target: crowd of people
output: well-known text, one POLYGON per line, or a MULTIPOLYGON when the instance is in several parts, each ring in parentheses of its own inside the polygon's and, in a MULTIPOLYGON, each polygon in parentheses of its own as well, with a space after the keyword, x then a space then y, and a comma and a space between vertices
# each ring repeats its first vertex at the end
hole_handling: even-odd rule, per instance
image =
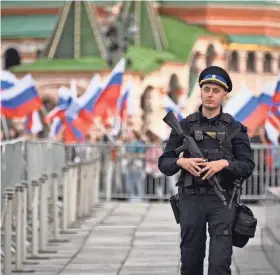
MULTIPOLYGON (((106 190, 111 190, 110 194, 115 197, 123 197, 132 200, 152 199, 157 197, 166 198, 171 194, 176 193, 176 189, 177 176, 167 177, 158 170, 158 159, 163 151, 165 141, 157 134, 155 129, 151 129, 145 132, 138 132, 132 129, 126 131, 125 134, 111 137, 100 133, 94 140, 103 143, 102 152, 102 164, 100 173, 101 179, 101 190, 103 190, 105 196, 106 190)), ((279 182, 273 175, 277 172, 280 167, 280 148, 264 149, 257 148, 253 146, 256 166, 252 180, 253 190, 245 190, 249 193, 254 193, 254 190, 260 190, 263 183, 269 181, 271 185, 276 186, 279 182), (262 171, 271 170, 272 173, 265 175, 262 171)), ((75 146, 70 146, 68 157, 68 162, 77 162, 90 159, 93 153, 92 148, 85 145, 77 145, 75 146)), ((260 128, 251 138, 251 145, 271 145, 264 131, 260 128)))
MULTIPOLYGON (((90 160, 96 152, 96 148, 101 149, 101 160, 102 164, 100 174, 101 192, 111 190, 112 196, 117 197, 129 198, 131 200, 138 200, 150 196, 151 200, 155 195, 161 197, 168 194, 173 193, 175 186, 174 178, 167 178, 158 170, 158 159, 163 151, 163 142, 155 130, 149 129, 144 134, 132 129, 126 131, 122 135, 114 136, 103 134, 94 137, 98 143, 98 147, 90 144, 72 145, 68 146, 68 162, 81 162, 84 160, 90 160)), ((93 137, 88 138, 92 143, 93 137)))
MULTIPOLYGON (((96 127, 91 130, 86 138, 86 144, 67 145, 67 162, 77 162, 90 159, 93 153, 91 144, 97 144, 102 147, 101 153, 102 163, 100 174, 100 186, 104 193, 109 189, 112 195, 116 197, 125 197, 131 200, 147 198, 160 197, 168 196, 176 191, 176 177, 166 177, 158 170, 158 158, 162 154, 165 141, 160 136, 155 129, 151 129, 141 132, 134 130, 132 126, 128 124, 126 130, 121 132, 121 134, 114 135, 111 123, 101 127, 96 127)), ((255 150, 256 162, 256 175, 263 169, 270 168, 268 169, 280 169, 280 150, 276 148, 271 150, 261 150, 252 148, 255 150)), ((25 132, 22 124, 15 122, 9 122, 9 140, 21 137, 34 140, 49 139, 44 131, 35 135, 31 135, 25 132)), ((252 145, 271 145, 264 128, 260 127, 255 133, 249 132, 250 141, 252 145)), ((54 139, 63 143, 63 131, 54 139)), ((255 179, 258 186, 262 180, 258 175, 255 179)), ((5 140, 3 128, 1 128, 1 141, 5 140)))

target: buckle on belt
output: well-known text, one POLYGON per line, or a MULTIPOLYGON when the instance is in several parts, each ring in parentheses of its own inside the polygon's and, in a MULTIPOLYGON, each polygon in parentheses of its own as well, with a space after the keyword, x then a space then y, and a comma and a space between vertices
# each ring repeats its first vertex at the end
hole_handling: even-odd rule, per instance
POLYGON ((202 187, 198 187, 194 188, 188 188, 184 189, 183 193, 184 192, 188 194, 197 195, 201 195, 201 196, 205 195, 210 194, 215 191, 210 188, 202 187))

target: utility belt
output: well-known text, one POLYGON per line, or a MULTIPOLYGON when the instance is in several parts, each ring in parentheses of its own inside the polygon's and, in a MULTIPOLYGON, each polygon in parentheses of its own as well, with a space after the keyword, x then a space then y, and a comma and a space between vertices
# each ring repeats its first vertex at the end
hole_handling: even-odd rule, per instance
MULTIPOLYGON (((188 194, 189 195, 195 195, 199 196, 210 195, 218 195, 212 187, 188 186, 184 186, 184 184, 180 184, 178 188, 178 193, 171 196, 169 200, 177 223, 178 224, 180 223, 179 204, 180 196, 188 194)), ((231 196, 230 203, 231 206, 231 202, 232 203, 235 191, 233 190, 227 189, 223 189, 222 193, 228 200, 231 196)))
MULTIPOLYGON (((202 196, 207 195, 217 195, 215 191, 212 187, 199 187, 201 186, 195 187, 188 187, 180 186, 179 189, 179 194, 194 195, 202 196)), ((232 190, 227 189, 223 189, 223 194, 228 197, 230 197, 232 194, 232 190)))

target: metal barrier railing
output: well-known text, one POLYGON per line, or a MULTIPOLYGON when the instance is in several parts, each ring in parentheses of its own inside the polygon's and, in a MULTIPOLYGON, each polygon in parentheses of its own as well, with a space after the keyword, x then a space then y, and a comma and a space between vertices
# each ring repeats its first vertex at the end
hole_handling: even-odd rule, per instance
MULTIPOLYGON (((163 149, 162 146, 143 145, 143 153, 127 153, 133 146, 125 144, 121 145, 103 144, 78 144, 70 146, 65 146, 64 144, 45 141, 36 142, 34 141, 19 141, 11 144, 1 144, 1 180, 2 184, 1 188, 1 192, 7 188, 23 180, 30 181, 37 179, 43 174, 57 173, 66 163, 70 163, 89 160, 94 157, 94 150, 99 150, 101 155, 100 164, 100 195, 108 200, 112 198, 121 198, 128 199, 135 197, 142 199, 168 199, 170 195, 176 191, 175 185, 177 181, 178 174, 171 177, 166 177, 157 170, 157 160, 163 149), (157 148, 155 155, 151 155, 148 151, 152 148, 157 148)), ((280 186, 280 147, 268 146, 253 144, 255 168, 252 176, 244 183, 243 187, 242 198, 247 199, 261 199, 265 197, 265 191, 266 187, 280 186), (269 159, 273 159, 272 163, 269 159)))
MULTIPOLYGON (((124 199, 141 201, 142 200, 168 200, 171 195, 177 192, 176 182, 177 182, 179 173, 171 177, 164 176, 157 168, 158 158, 163 151, 163 147, 158 145, 136 145, 122 144, 118 145, 106 144, 94 144, 95 147, 100 148, 101 152, 100 191, 99 196, 107 200, 116 199, 124 199)), ((252 144, 253 155, 255 164, 255 168, 251 177, 244 181, 241 199, 246 200, 259 200, 265 198, 266 187, 271 187, 280 186, 280 146, 269 146, 258 144, 252 144)), ((87 145, 80 144, 68 147, 68 152, 72 152, 72 156, 79 159, 88 158, 87 145)))
POLYGON ((258 144, 253 144, 252 147, 255 165, 255 168, 253 172, 252 176, 247 179, 243 186, 242 198, 247 199, 253 199, 257 200, 266 198, 266 191, 268 187, 275 187, 280 186, 280 146, 270 146, 258 144))
POLYGON ((26 158, 25 154, 26 150, 25 143, 26 145, 26 140, 22 139, 6 142, 1 142, 1 193, 3 194, 2 190, 4 190, 12 184, 15 184, 22 181, 26 179, 26 171, 25 167, 26 161, 25 163, 26 158))
POLYGON ((64 144, 56 142, 44 141, 31 141, 20 139, 20 140, 1 142, 1 194, 7 187, 11 187, 23 180, 28 181, 39 178, 43 174, 49 174, 53 172, 58 172, 65 164, 65 159, 66 153, 64 144))
MULTIPOLYGON (((109 200, 112 198, 117 198, 133 200, 168 200, 171 195, 177 192, 176 184, 179 173, 171 177, 164 176, 157 168, 158 158, 163 150, 162 146, 145 145, 143 148, 143 153, 126 153, 133 150, 133 146, 127 145, 120 145, 116 146, 108 145, 101 150, 103 155, 102 160, 101 183, 100 196, 109 200), (149 151, 152 148, 159 150, 149 151)), ((266 187, 271 187, 280 186, 280 146, 269 146, 253 144, 252 146, 255 165, 254 171, 251 177, 244 181, 241 199, 246 200, 257 200, 264 199, 266 187)))
MULTIPOLYGON (((1 231, 3 243, 1 243, 1 257, 3 274, 9 275, 13 272, 25 272, 30 273, 37 270, 35 264, 34 271, 30 266, 31 261, 28 261, 28 271, 25 264, 27 260, 33 260, 46 259, 46 254, 56 253, 56 248, 55 243, 64 242, 68 240, 63 239, 63 234, 67 234, 76 221, 88 215, 93 207, 99 202, 98 192, 99 188, 100 150, 97 148, 92 148, 92 158, 88 161, 82 161, 75 163, 64 164, 63 166, 56 162, 57 168, 52 164, 50 160, 42 160, 43 157, 51 158, 51 154, 46 154, 50 147, 56 145, 43 143, 46 146, 45 151, 43 145, 36 143, 28 143, 27 148, 33 145, 36 150, 37 164, 34 159, 33 165, 35 165, 42 170, 37 170, 33 167, 27 166, 29 174, 29 180, 20 180, 3 191, 4 196, 1 220, 1 231), (51 168, 46 166, 51 164, 51 168)), ((62 153, 65 161, 65 154, 64 150, 58 151, 52 156, 54 162, 63 156, 57 156, 62 153)), ((29 153, 28 159, 35 158, 35 154, 29 153)))
POLYGON ((275 188, 268 188, 266 194, 267 192, 267 198, 263 203, 265 210, 265 216, 266 218, 264 226, 261 231, 261 247, 266 256, 267 259, 276 270, 279 274, 280 270, 280 261, 279 263, 280 255, 280 217, 279 213, 280 209, 280 186, 275 188))

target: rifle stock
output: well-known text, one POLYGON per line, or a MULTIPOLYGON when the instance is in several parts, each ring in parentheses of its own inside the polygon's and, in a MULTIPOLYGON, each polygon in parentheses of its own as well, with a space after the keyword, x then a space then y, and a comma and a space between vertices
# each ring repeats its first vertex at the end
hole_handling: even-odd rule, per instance
POLYGON ((184 132, 183 129, 182 129, 180 124, 176 117, 172 111, 169 111, 165 117, 164 116, 163 121, 171 127, 176 133, 177 134, 180 136, 184 136, 184 132))

